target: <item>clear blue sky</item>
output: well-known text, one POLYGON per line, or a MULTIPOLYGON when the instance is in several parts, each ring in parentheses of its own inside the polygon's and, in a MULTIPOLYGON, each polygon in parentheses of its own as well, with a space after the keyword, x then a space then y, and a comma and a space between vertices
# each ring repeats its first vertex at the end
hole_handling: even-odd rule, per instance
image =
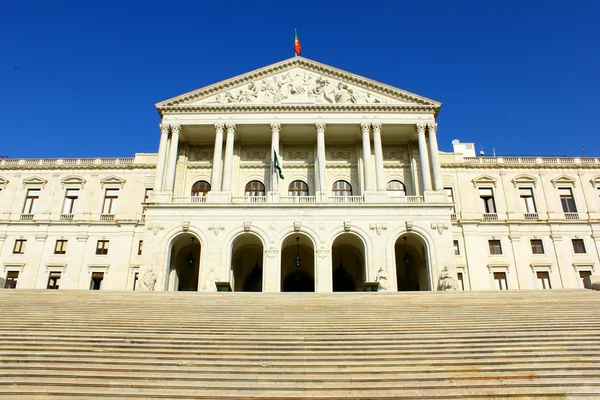
POLYGON ((498 154, 580 155, 583 142, 589 156, 600 156, 600 129, 598 125, 600 54, 600 1, 526 1, 403 1, 322 1, 201 0, 191 1, 67 1, 11 1, 4 4, 0 13, 0 102, 1 128, 0 155, 15 157, 91 157, 130 156, 137 152, 157 152, 159 133, 155 103, 180 94, 293 56, 293 32, 297 28, 306 57, 443 102, 438 133, 441 150, 451 150, 451 140, 474 141, 490 155, 493 146, 498 154))

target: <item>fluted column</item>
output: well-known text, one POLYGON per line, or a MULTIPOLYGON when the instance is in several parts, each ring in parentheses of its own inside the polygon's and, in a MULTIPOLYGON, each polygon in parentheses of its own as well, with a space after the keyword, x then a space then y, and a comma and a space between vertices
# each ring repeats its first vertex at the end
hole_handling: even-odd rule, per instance
POLYGON ((318 186, 319 190, 322 194, 326 193, 325 166, 326 166, 325 153, 325 133, 326 123, 320 122, 316 123, 317 137, 317 156, 318 174, 319 182, 318 186))
POLYGON ((232 171, 233 158, 234 142, 234 137, 236 128, 236 124, 227 124, 226 127, 227 131, 226 144, 224 165, 223 172, 223 180, 222 191, 231 191, 232 171))
POLYGON ((437 123, 432 123, 428 124, 427 123, 429 144, 429 149, 431 165, 431 169, 433 177, 433 187, 435 191, 439 191, 443 190, 442 183, 441 169, 439 157, 439 153, 437 140, 436 133, 437 127, 437 123))
POLYGON ((280 122, 273 122, 269 125, 271 126, 272 134, 271 159, 271 172, 272 170, 271 179, 271 191, 275 193, 279 192, 279 175, 277 171, 273 168, 274 164, 274 153, 277 153, 278 160, 281 167, 281 157, 279 151, 279 137, 281 126, 280 122))
POLYGON ((173 191, 174 186, 176 165, 178 153, 178 147, 179 135, 181 131, 181 125, 171 125, 171 136, 169 148, 169 153, 166 173, 165 184, 163 188, 166 191, 173 191))
POLYGON ((384 172, 382 148, 381 133, 382 123, 372 123, 373 131, 373 140, 375 160, 377 191, 385 191, 386 189, 384 172))
POLYGON ((416 127, 418 135, 418 142, 420 158, 420 163, 423 185, 423 191, 430 191, 432 188, 431 182, 430 167, 428 152, 425 134, 426 124, 416 124, 416 127))
POLYGON ((156 193, 162 191, 163 187, 163 183, 167 153, 167 145, 170 125, 166 124, 160 124, 160 129, 161 133, 159 146, 158 153, 158 157, 154 184, 153 189, 156 193))
POLYGON ((370 137, 370 129, 371 125, 368 123, 361 123, 362 139, 363 163, 364 182, 366 191, 375 191, 374 182, 372 178, 371 158, 370 137))
POLYGON ((211 182, 211 191, 221 191, 221 170, 222 152, 223 138, 224 124, 215 124, 215 144, 214 149, 212 169, 211 182))

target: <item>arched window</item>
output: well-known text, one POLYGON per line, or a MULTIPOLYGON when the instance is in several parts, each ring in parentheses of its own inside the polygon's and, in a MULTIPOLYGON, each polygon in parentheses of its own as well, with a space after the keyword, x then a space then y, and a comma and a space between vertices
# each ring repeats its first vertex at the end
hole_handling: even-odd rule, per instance
POLYGON ((342 180, 338 180, 340 181, 336 181, 333 185, 332 194, 334 196, 352 196, 352 188, 349 182, 342 180))
POLYGON ((393 197, 401 197, 406 196, 406 191, 405 186, 401 181, 397 180, 393 180, 389 182, 388 182, 386 190, 387 190, 388 195, 389 195, 393 197))
POLYGON ((255 197, 260 196, 265 196, 265 187, 263 183, 259 181, 255 180, 251 181, 246 185, 245 190, 245 196, 255 197))
POLYGON ((192 186, 191 195, 191 196, 198 197, 204 197, 211 190, 211 186, 207 181, 201 180, 202 181, 198 181, 192 186))
POLYGON ((288 191, 288 196, 296 196, 294 197, 303 196, 308 196, 309 191, 308 190, 308 185, 304 182, 300 180, 297 180, 292 182, 289 186, 288 191))

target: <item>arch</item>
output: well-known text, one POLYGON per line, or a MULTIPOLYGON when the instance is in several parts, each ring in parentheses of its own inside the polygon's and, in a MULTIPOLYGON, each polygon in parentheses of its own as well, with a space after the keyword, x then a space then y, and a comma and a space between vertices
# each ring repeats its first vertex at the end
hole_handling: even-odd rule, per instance
POLYGON ((199 287, 201 250, 202 246, 199 239, 193 233, 187 232, 182 232, 171 239, 168 253, 167 262, 166 284, 165 285, 166 290, 175 291, 198 291, 199 287))
POLYGON ((309 189, 308 185, 305 181, 301 180, 293 180, 288 186, 288 196, 309 196, 309 189))
POLYGON ((261 197, 266 195, 265 186, 260 180, 250 180, 245 186, 245 190, 244 194, 245 196, 254 197, 261 197))
POLYGON ((315 282, 316 254, 313 240, 308 234, 300 232, 294 232, 287 235, 281 243, 281 292, 315 292, 315 282))
POLYGON ((210 190, 211 190, 211 186, 209 182, 205 180, 197 180, 192 186, 190 195, 193 197, 205 197, 210 190))
POLYGON ((366 248, 365 243, 359 235, 349 232, 342 232, 336 236, 331 245, 332 263, 332 277, 333 291, 362 291, 364 287, 364 283, 367 279, 366 248))
POLYGON ((386 186, 386 190, 388 195, 394 197, 405 197, 406 195, 406 188, 405 184, 401 181, 396 179, 389 181, 386 186))
POLYGON ((431 265, 432 263, 428 241, 414 231, 407 231, 396 237, 393 247, 395 274, 398 291, 429 291, 433 290, 431 265))
POLYGON ((202 249, 206 248, 207 239, 201 231, 194 227, 190 226, 188 230, 184 231, 181 226, 173 228, 164 235, 160 245, 161 249, 167 249, 157 269, 162 272, 163 290, 167 291, 171 290, 169 285, 170 281, 170 261, 173 255, 173 245, 180 236, 186 234, 192 235, 196 238, 201 249, 199 259, 199 269, 202 274, 204 262, 204 253, 202 249))
POLYGON ((511 183, 512 182, 515 188, 516 188, 521 185, 526 185, 535 187, 537 183, 537 179, 534 177, 530 175, 524 174, 520 174, 512 179, 511 183))
POLYGON ((346 180, 338 180, 333 183, 332 188, 332 196, 341 197, 353 196, 353 189, 351 184, 346 180))
POLYGON ((264 256, 264 243, 259 235, 249 232, 244 232, 235 236, 231 244, 231 262, 230 281, 234 291, 262 291, 264 284, 263 274, 264 256))

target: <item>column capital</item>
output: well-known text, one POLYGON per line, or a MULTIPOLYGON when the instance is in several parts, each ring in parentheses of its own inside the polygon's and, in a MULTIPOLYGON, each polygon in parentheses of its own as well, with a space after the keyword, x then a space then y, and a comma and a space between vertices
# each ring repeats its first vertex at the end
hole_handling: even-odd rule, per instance
POLYGON ((324 122, 318 122, 315 124, 317 132, 322 133, 324 132, 326 127, 326 123, 324 122))
POLYGON ((227 125, 226 123, 226 128, 228 132, 235 132, 236 128, 236 124, 234 123, 228 123, 227 125))
POLYGON ((171 125, 171 130, 173 134, 179 135, 181 131, 181 125, 179 124, 175 124, 177 125, 171 125))
POLYGON ((364 134, 365 130, 367 132, 369 132, 370 128, 371 128, 371 124, 367 122, 363 122, 361 123, 360 124, 361 130, 364 134))
POLYGON ((423 134, 425 133, 426 125, 425 123, 418 123, 414 126, 416 126, 416 129, 419 134, 423 134))
POLYGON ((273 121, 275 122, 271 122, 270 125, 272 131, 276 131, 279 132, 281 128, 281 123, 277 121, 273 121))
POLYGON ((222 133, 224 131, 225 125, 222 123, 217 123, 213 126, 215 126, 215 130, 222 133))
POLYGON ((374 131, 381 131, 382 127, 382 123, 380 122, 374 122, 376 123, 372 123, 373 132, 374 131))
POLYGON ((161 132, 161 134, 168 134, 170 130, 170 126, 171 125, 162 123, 159 125, 161 132))
POLYGON ((437 128, 437 123, 429 123, 428 122, 427 127, 429 133, 434 133, 435 135, 437 128))

